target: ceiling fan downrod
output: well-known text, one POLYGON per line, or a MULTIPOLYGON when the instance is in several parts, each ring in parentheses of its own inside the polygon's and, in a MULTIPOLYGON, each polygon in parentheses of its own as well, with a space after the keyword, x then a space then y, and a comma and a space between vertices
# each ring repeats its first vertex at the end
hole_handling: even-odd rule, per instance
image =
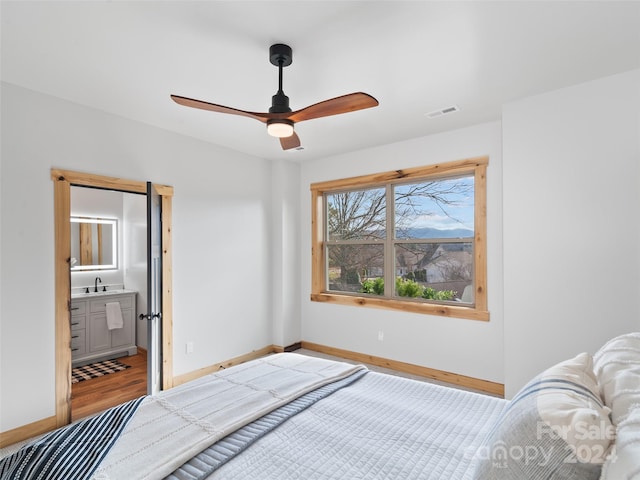
POLYGON ((279 84, 277 93, 272 98, 272 105, 268 113, 287 113, 291 112, 289 105, 289 97, 284 94, 283 87, 283 68, 292 64, 292 49, 288 45, 280 44, 275 44, 270 47, 270 63, 278 67, 279 75, 279 84))

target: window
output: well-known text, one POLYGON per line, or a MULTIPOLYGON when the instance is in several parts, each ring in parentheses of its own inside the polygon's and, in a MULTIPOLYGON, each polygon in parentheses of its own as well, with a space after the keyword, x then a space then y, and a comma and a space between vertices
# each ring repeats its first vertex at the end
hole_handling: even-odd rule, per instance
POLYGON ((489 158, 481 157, 442 164, 313 184, 311 188, 313 209, 312 216, 313 243, 312 248, 312 300, 352 305, 377 307, 471 319, 488 320, 486 289, 486 169, 489 158))

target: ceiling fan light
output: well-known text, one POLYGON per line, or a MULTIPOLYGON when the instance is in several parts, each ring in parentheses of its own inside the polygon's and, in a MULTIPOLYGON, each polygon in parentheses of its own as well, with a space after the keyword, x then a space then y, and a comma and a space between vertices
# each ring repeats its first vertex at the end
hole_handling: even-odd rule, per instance
POLYGON ((267 122, 267 130, 269 135, 279 138, 284 138, 293 135, 294 131, 294 126, 292 121, 286 120, 272 120, 267 122))

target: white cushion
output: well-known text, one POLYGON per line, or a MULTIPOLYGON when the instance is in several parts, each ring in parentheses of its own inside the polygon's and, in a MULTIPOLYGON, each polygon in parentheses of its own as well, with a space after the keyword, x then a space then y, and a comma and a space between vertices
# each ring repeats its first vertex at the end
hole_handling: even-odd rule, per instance
POLYGON ((587 353, 581 353, 574 358, 551 367, 530 381, 514 398, 508 405, 477 454, 479 459, 475 478, 484 480, 569 479, 595 480, 599 478, 602 466, 609 451, 615 432, 609 418, 610 410, 603 404, 593 370, 592 356, 587 353))
POLYGON ((617 435, 616 442, 611 454, 603 466, 601 480, 640 480, 640 405, 634 405, 626 418, 622 418, 617 428, 617 435))
POLYGON ((618 424, 621 418, 625 417, 629 412, 631 405, 640 404, 640 332, 635 332, 616 337, 605 344, 594 356, 594 368, 601 394, 605 403, 611 410, 611 418, 614 425, 618 424))
POLYGON ((609 419, 610 409, 605 406, 600 394, 593 368, 592 356, 587 353, 582 353, 571 359, 560 363, 548 369, 537 378, 547 381, 553 378, 553 382, 548 389, 540 391, 537 395, 537 409, 542 420, 554 431, 577 453, 584 451, 589 463, 602 463, 615 436, 613 427, 609 419), (585 394, 574 389, 576 385, 582 387, 585 394), (566 390, 566 385, 571 385, 571 390, 566 390))

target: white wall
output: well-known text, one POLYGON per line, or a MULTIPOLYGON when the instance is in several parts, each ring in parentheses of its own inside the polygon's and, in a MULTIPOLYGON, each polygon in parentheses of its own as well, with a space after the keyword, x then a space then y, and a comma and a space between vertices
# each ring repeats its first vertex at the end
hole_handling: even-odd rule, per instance
POLYGON ((300 317, 300 245, 299 241, 300 227, 300 213, 299 190, 300 166, 295 163, 284 161, 273 162, 272 179, 272 204, 273 208, 272 221, 272 263, 274 267, 272 279, 273 303, 273 333, 274 343, 279 346, 287 347, 301 340, 300 317))
POLYGON ((1 129, 1 227, 0 358, 0 432, 52 416, 55 412, 54 375, 54 264, 53 183, 49 174, 52 167, 172 185, 176 189, 173 204, 174 374, 186 373, 273 344, 271 275, 271 164, 265 161, 8 84, 2 82, 1 129), (186 341, 195 342, 195 352, 188 356, 184 350, 186 341))
POLYGON ((640 328, 640 72, 635 71, 606 78, 514 102, 503 108, 504 222, 505 376, 507 396, 511 396, 532 376, 552 364, 586 350, 593 353, 607 338, 640 328))
POLYGON ((342 155, 302 164, 300 192, 301 203, 302 287, 302 338, 308 341, 497 382, 503 382, 502 218, 502 181, 501 132, 499 123, 490 123, 478 126, 342 155), (310 183, 457 160, 488 154, 487 187, 488 301, 491 320, 487 322, 313 302, 309 300, 311 278, 310 183), (378 341, 378 330, 384 331, 384 341, 378 341))

